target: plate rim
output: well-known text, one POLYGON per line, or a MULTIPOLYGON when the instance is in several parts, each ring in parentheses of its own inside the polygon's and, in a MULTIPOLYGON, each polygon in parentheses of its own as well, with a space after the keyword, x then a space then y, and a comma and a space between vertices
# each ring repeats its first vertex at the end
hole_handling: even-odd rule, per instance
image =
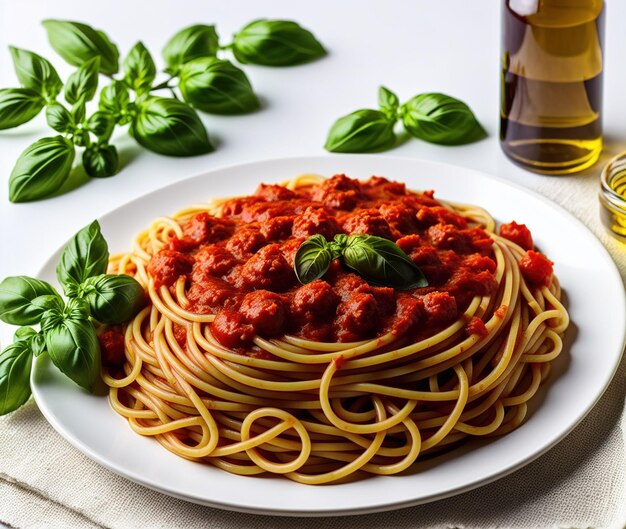
MULTIPOLYGON (((626 343, 626 326, 622 332, 621 351, 615 358, 610 375, 585 408, 578 412, 578 418, 540 449, 497 472, 436 494, 425 497, 378 504, 368 507, 357 507, 338 509, 303 510, 248 507, 239 503, 230 503, 226 501, 215 501, 194 495, 184 494, 162 487, 111 462, 71 435, 48 407, 35 379, 42 363, 47 359, 35 358, 31 375, 31 385, 36 403, 49 424, 67 441, 87 457, 124 478, 166 495, 206 506, 245 513, 294 517, 340 516, 389 511, 432 502, 457 495, 491 483, 516 471, 542 456, 572 432, 596 405, 611 383, 622 360, 626 343)), ((615 262, 606 248, 589 227, 562 206, 539 193, 518 183, 487 172, 455 164, 405 156, 376 155, 377 163, 401 163, 437 167, 458 172, 472 173, 488 180, 494 180, 523 194, 528 194, 546 204, 570 222, 574 221, 577 229, 583 228, 610 270, 614 280, 621 285, 623 294, 620 298, 620 313, 626 317, 626 291, 623 280, 615 262)), ((340 166, 343 160, 347 166, 372 155, 344 154, 340 155, 297 155, 275 158, 252 160, 234 164, 224 164, 188 176, 134 198, 100 215, 98 219, 112 216, 120 210, 182 185, 187 185, 189 181, 230 170, 245 170, 253 167, 299 161, 303 164, 313 164, 335 159, 340 166)), ((42 277, 51 262, 61 251, 61 246, 47 258, 37 271, 36 277, 42 277)))

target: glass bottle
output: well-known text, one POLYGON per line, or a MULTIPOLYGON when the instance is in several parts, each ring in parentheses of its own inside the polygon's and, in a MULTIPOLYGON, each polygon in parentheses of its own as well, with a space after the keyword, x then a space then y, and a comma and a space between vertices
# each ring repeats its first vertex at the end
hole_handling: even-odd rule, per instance
POLYGON ((500 139, 501 146, 506 155, 519 165, 536 172, 548 174, 566 174, 582 170, 596 163, 602 149, 602 86, 604 23, 604 0, 504 0, 502 26, 501 108, 500 139))

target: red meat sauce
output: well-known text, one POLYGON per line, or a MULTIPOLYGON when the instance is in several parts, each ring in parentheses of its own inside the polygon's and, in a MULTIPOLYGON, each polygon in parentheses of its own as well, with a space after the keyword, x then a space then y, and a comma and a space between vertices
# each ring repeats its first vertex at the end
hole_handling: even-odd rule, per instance
MULTIPOLYGON (((467 220, 435 200, 433 192, 415 193, 407 190, 404 184, 377 177, 361 182, 341 174, 315 185, 293 191, 281 186, 261 184, 253 195, 227 200, 220 219, 205 213, 196 214, 183 225, 183 237, 172 239, 168 248, 153 256, 147 268, 156 286, 172 287, 179 277, 184 277, 191 312, 216 315, 212 328, 213 335, 226 347, 250 350, 253 336, 272 337, 289 334, 317 341, 348 342, 377 337, 389 331, 416 336, 432 334, 459 318, 475 295, 488 295, 497 289, 491 236, 479 227, 468 226, 467 220), (334 261, 322 279, 303 285, 298 282, 293 270, 295 253, 302 242, 312 235, 321 234, 329 240, 339 233, 364 233, 387 238, 397 243, 422 270, 428 281, 428 287, 405 291, 371 285, 343 267, 339 260, 334 261)), ((469 331, 483 333, 476 323, 469 331)))

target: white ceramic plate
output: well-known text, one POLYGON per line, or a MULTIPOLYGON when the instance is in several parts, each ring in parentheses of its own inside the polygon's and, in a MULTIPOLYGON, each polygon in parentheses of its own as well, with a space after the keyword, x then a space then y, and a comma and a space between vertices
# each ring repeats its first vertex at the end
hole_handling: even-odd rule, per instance
MULTIPOLYGON (((555 270, 563 286, 572 321, 571 344, 545 385, 527 422, 511 434, 488 443, 470 444, 457 452, 422 464, 415 472, 403 476, 373 477, 353 483, 315 487, 298 484, 285 479, 235 476, 210 466, 187 461, 170 453, 153 440, 134 434, 125 421, 111 410, 106 398, 89 395, 67 380, 46 360, 39 357, 31 379, 36 403, 53 427, 84 454, 120 475, 161 492, 191 501, 221 508, 258 513, 308 516, 364 513, 424 503, 463 492, 496 479, 530 462, 567 435, 595 404, 607 386, 619 362, 624 344, 624 326, 607 325, 609 313, 611 322, 626 321, 625 291, 616 267, 601 244, 580 222, 546 199, 507 182, 468 169, 420 160, 372 156, 332 156, 272 160, 220 169, 179 182, 131 202, 99 219, 112 252, 130 249, 132 237, 159 215, 166 215, 209 197, 250 194, 260 182, 281 181, 308 171, 328 176, 340 172, 359 178, 379 175, 406 182, 413 189, 435 189, 440 198, 482 205, 500 222, 525 222, 533 232, 537 246, 555 262, 555 270)), ((56 253, 45 265, 39 276, 54 282, 54 269, 59 257, 56 253)))

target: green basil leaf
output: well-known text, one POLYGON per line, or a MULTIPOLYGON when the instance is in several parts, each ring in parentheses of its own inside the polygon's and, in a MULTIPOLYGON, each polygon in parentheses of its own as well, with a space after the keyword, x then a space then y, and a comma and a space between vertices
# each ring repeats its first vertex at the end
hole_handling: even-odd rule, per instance
POLYGON ((115 80, 110 85, 106 86, 101 90, 99 104, 99 109, 109 112, 115 117, 116 121, 119 121, 121 117, 127 111, 130 101, 128 90, 122 82, 115 80))
POLYGON ((230 62, 212 57, 206 57, 193 60, 184 64, 180 70, 179 87, 184 99, 193 106, 206 112, 220 114, 235 114, 248 112, 258 109, 259 102, 245 73, 230 62))
POLYGON ((326 239, 320 233, 312 236, 302 243, 298 249, 294 261, 294 271, 300 283, 305 284, 313 281, 323 276, 327 271, 333 258, 333 254, 326 239))
POLYGON ((41 95, 47 100, 53 100, 62 89, 63 84, 54 68, 49 61, 35 53, 25 50, 13 47, 9 47, 17 77, 22 86, 33 90, 41 95))
POLYGON ((81 99, 86 102, 92 100, 97 90, 99 75, 100 57, 96 56, 85 62, 73 73, 69 77, 65 86, 65 98, 68 103, 73 104, 77 102, 81 99))
POLYGON ((111 136, 115 126, 115 117, 111 112, 105 111, 97 111, 91 115, 87 122, 87 129, 95 134, 100 142, 107 142, 111 136))
POLYGON ((29 121, 37 115, 45 105, 45 101, 39 93, 29 88, 16 88, 12 89, 0 89, 0 130, 16 127, 29 121))
POLYGON ((378 93, 378 103, 381 111, 391 120, 396 121, 397 119, 399 105, 399 101, 397 95, 385 87, 381 86, 378 93))
POLYGON ((39 322, 43 313, 52 306, 46 306, 42 303, 35 304, 34 301, 41 296, 52 296, 61 301, 59 296, 54 288, 46 282, 41 280, 24 276, 12 276, 4 279, 0 284, 0 320, 6 323, 14 325, 31 325, 39 322))
POLYGON ((27 402, 31 394, 30 383, 30 377, 32 365, 32 352, 27 341, 18 341, 6 347, 4 351, 0 354, 0 416, 14 411, 27 402))
POLYGON ((401 107, 401 116, 405 129, 415 137, 433 143, 448 145, 455 145, 469 143, 486 137, 486 132, 477 120, 471 110, 464 102, 441 93, 427 93, 415 96, 401 107))
POLYGON ((71 141, 61 136, 49 138, 43 138, 30 145, 19 157, 9 178, 9 200, 13 203, 31 201, 45 198, 57 192, 69 176, 75 154, 75 148, 71 141))
POLYGON ((382 237, 360 234, 348 235, 347 244, 343 251, 343 261, 345 265, 353 270, 369 282, 378 285, 391 287, 401 290, 405 290, 424 287, 428 284, 424 275, 414 262, 393 242, 382 237))
POLYGON ((47 31, 49 42, 53 48, 65 61, 74 66, 80 66, 95 57, 100 57, 99 69, 101 73, 109 75, 117 73, 119 66, 119 53, 117 48, 104 33, 89 26, 78 22, 57 20, 44 20, 42 23, 47 31))
POLYGON ((118 324, 128 321, 133 318, 145 303, 145 293, 143 287, 133 278, 127 275, 103 275, 90 278, 82 285, 85 293, 85 299, 88 303, 93 317, 99 322, 109 324, 118 324))
POLYGON ((57 278, 64 288, 81 284, 90 277, 104 274, 107 268, 109 255, 107 242, 102 235, 98 221, 94 221, 89 225, 83 228, 74 235, 63 249, 59 263, 56 270, 57 278))
POLYGON ((72 130, 76 126, 72 115, 62 104, 56 103, 49 104, 46 109, 46 119, 49 126, 57 132, 64 133, 72 130))
POLYGON ((214 150, 210 142, 205 128, 197 114, 189 105, 176 99, 164 98, 151 96, 138 103, 138 111, 131 123, 130 132, 139 144, 156 153, 172 156, 189 156, 205 154, 214 150))
POLYGON ((53 363, 67 376, 76 383, 87 390, 91 390, 98 379, 100 370, 100 345, 93 325, 89 319, 86 305, 78 304, 78 300, 71 300, 73 307, 54 325, 48 324, 44 332, 46 349, 53 363))
POLYGON ((340 118, 334 123, 330 130, 324 148, 331 152, 357 153, 376 152, 382 151, 390 148, 395 144, 396 138, 394 131, 394 123, 381 110, 361 109, 340 118))
POLYGON ((124 79, 127 85, 140 94, 149 91, 156 76, 156 68, 153 59, 149 52, 145 47, 142 42, 138 42, 130 51, 126 57, 123 64, 124 68, 124 79))
POLYGON ((26 343, 34 356, 38 356, 45 351, 45 340, 43 334, 34 330, 32 327, 19 327, 14 335, 14 342, 22 341, 26 343))
POLYGON ((115 146, 111 145, 90 145, 83 153, 82 159, 84 168, 87 174, 92 177, 99 178, 105 178, 115 175, 119 170, 119 158, 115 146))
POLYGON ((219 48, 218 39, 214 26, 200 25, 193 25, 178 32, 169 40, 163 49, 162 53, 167 66, 167 71, 172 74, 176 74, 182 65, 196 58, 215 56, 219 48))
POLYGON ((85 118, 86 112, 86 103, 82 95, 72 106, 71 113, 76 123, 82 123, 85 118))
POLYGON ((269 20, 264 19, 251 22, 238 33, 234 35, 232 50, 235 57, 239 62, 271 66, 289 66, 311 61, 326 55, 326 50, 310 31, 303 28, 295 22, 284 20, 269 20))

